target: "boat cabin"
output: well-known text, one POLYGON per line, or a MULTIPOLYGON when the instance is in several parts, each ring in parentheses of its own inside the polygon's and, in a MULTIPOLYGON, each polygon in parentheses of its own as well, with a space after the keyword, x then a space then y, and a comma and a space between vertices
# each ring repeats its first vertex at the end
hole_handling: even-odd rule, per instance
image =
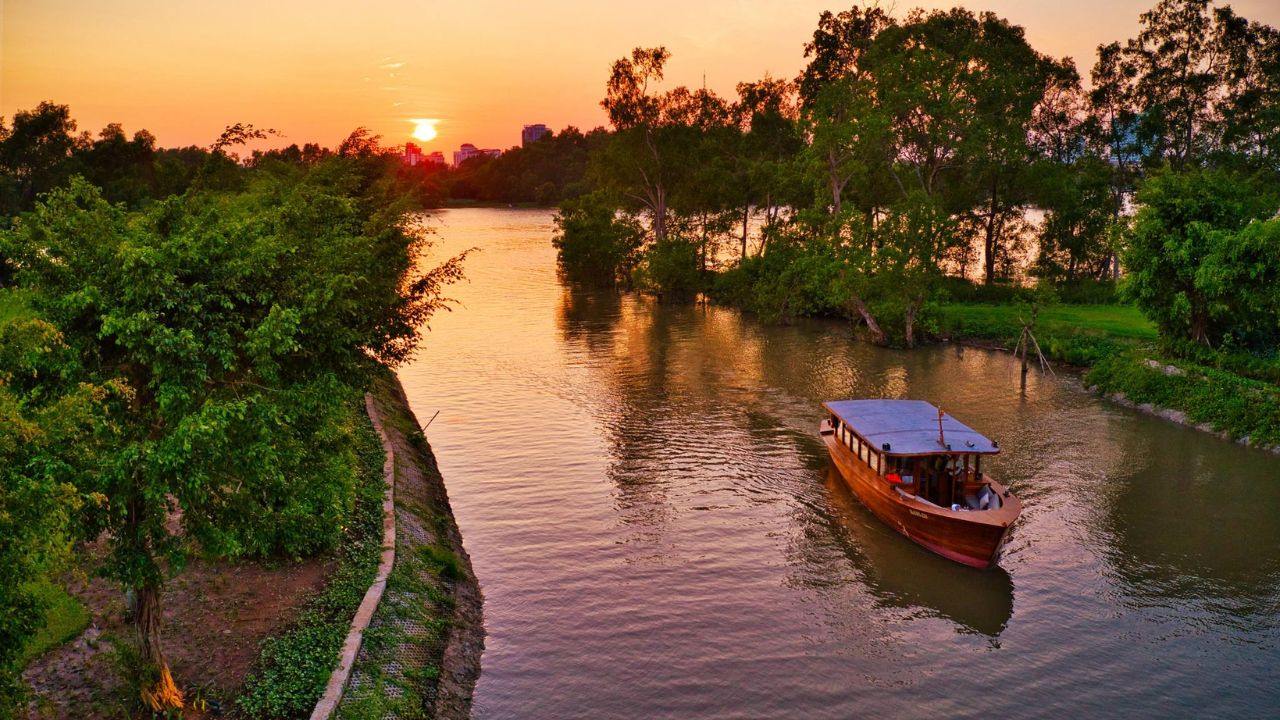
POLYGON ((1000 453, 997 444, 926 401, 902 400, 849 400, 824 403, 830 414, 829 427, 837 441, 852 453, 866 470, 878 476, 902 494, 943 508, 965 511, 995 510, 1002 505, 1000 494, 993 491, 983 474, 983 456, 1000 453))

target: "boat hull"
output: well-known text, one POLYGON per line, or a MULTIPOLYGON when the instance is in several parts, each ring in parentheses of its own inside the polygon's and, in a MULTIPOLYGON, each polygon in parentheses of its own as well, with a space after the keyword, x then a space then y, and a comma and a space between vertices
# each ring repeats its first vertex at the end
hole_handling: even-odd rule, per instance
POLYGON ((973 511, 955 511, 937 506, 903 493, 866 465, 829 431, 829 424, 824 420, 822 437, 828 448, 833 464, 846 484, 863 505, 890 527, 929 550, 948 559, 977 568, 986 568, 996 563, 1011 526, 1021 512, 1019 500, 991 478, 985 479, 1002 498, 1002 507, 995 510, 973 511))

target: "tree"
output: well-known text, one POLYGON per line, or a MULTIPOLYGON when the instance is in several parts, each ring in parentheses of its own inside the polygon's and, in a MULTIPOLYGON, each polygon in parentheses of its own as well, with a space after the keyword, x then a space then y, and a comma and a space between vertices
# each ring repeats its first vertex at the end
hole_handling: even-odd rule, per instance
POLYGON ((1186 340, 1216 347, 1231 339, 1236 342, 1252 334, 1252 323, 1240 320, 1251 312, 1260 312, 1258 320, 1266 324, 1275 321, 1266 314, 1267 302, 1251 309, 1247 298, 1256 298, 1249 287, 1236 287, 1236 280, 1247 285, 1274 277, 1276 257, 1265 258, 1266 251, 1274 248, 1272 230, 1256 230, 1251 225, 1274 214, 1279 205, 1273 191, 1237 174, 1220 170, 1192 170, 1180 173, 1167 171, 1150 177, 1136 195, 1140 206, 1127 237, 1123 258, 1128 269, 1127 292, 1157 325, 1163 337, 1176 342, 1186 340))
POLYGON ((459 257, 424 273, 414 268, 425 241, 400 222, 403 208, 374 170, 357 159, 337 158, 301 175, 257 177, 245 193, 191 192, 155 203, 135 215, 105 201, 98 190, 80 179, 51 194, 0 241, 15 260, 18 283, 28 291, 34 311, 58 329, 81 366, 78 381, 114 389, 102 407, 102 447, 79 477, 79 490, 104 499, 86 506, 80 528, 87 538, 105 533, 111 544, 104 572, 137 595, 134 620, 140 654, 143 699, 156 710, 182 705, 159 642, 162 591, 167 574, 177 571, 194 545, 222 555, 277 551, 300 554, 337 539, 334 507, 342 508, 354 461, 334 424, 340 404, 363 385, 375 364, 401 362, 412 351, 424 321, 445 303, 441 289, 460 275, 459 257), (291 535, 261 535, 301 517, 291 535))
POLYGON ((99 134, 98 139, 77 149, 75 157, 85 177, 100 188, 108 201, 124 203, 130 207, 140 207, 145 201, 155 197, 157 193, 155 169, 155 137, 145 130, 137 131, 131 140, 127 138, 121 125, 113 123, 106 126, 99 134))
POLYGON ((1111 240, 1114 229, 1118 227, 1112 182, 1113 168, 1103 160, 1093 156, 1084 156, 1069 164, 1050 162, 1037 164, 1034 188, 1037 205, 1046 213, 1038 233, 1039 251, 1034 270, 1038 276, 1056 281, 1073 282, 1085 275, 1098 279, 1105 279, 1112 264, 1113 250, 1111 240))
POLYGON ((39 195, 65 183, 71 173, 70 159, 77 142, 75 121, 71 118, 69 107, 45 101, 39 104, 34 110, 15 112, 11 126, 6 128, 0 118, 0 175, 7 179, 4 196, 0 196, 0 215, 11 215, 19 211, 29 209, 39 195))
POLYGON ((602 174, 602 180, 619 182, 618 191, 641 205, 649 214, 655 242, 663 242, 667 235, 668 207, 673 175, 679 174, 675 163, 664 162, 665 146, 671 135, 668 96, 654 94, 649 85, 662 81, 664 65, 671 55, 664 47, 634 49, 630 58, 621 58, 614 63, 607 86, 606 97, 602 102, 616 131, 602 158, 606 160, 607 168, 602 174))
POLYGON ((1141 108, 1138 127, 1140 139, 1147 145, 1151 156, 1168 159, 1175 169, 1181 169, 1207 154, 1214 142, 1207 132, 1212 122, 1215 95, 1219 87, 1219 53, 1213 42, 1212 21, 1209 12, 1210 0, 1163 0, 1139 17, 1143 29, 1126 47, 1126 57, 1134 77, 1133 92, 1141 108))
POLYGON ((1056 84, 1055 90, 1068 92, 1078 80, 1073 67, 1061 65, 1033 50, 1025 39, 1023 30, 988 12, 979 17, 975 28, 962 18, 961 26, 972 28, 971 50, 977 69, 968 80, 977 112, 966 142, 970 181, 982 199, 981 210, 972 214, 981 223, 984 252, 984 283, 994 282, 1001 259, 1009 255, 1009 245, 1014 244, 1024 235, 1018 231, 1024 207, 1029 201, 1028 172, 1033 156, 1027 130, 1037 110, 1044 106, 1047 89, 1056 84))
POLYGON ((637 264, 644 235, 642 228, 625 216, 619 216, 615 209, 615 204, 597 194, 562 202, 555 218, 557 232, 552 241, 557 250, 558 261, 568 278, 575 282, 598 286, 613 286, 621 282, 629 282, 631 274, 637 264))
POLYGON ((765 212, 759 247, 761 252, 778 224, 783 207, 796 204, 801 196, 795 159, 804 145, 799 130, 794 84, 766 76, 759 81, 739 83, 737 87, 738 99, 732 111, 739 129, 735 151, 731 153, 731 176, 741 203, 742 221, 739 260, 746 259, 752 207, 765 212))
POLYGON ((806 134, 809 139, 809 164, 815 176, 823 177, 832 214, 842 216, 846 187, 857 180, 863 190, 876 185, 875 170, 892 155, 887 136, 891 120, 878 96, 874 70, 867 57, 873 50, 873 45, 885 30, 896 26, 895 22, 880 8, 854 8, 839 13, 823 12, 813 38, 805 47, 805 56, 811 59, 797 81, 806 134))

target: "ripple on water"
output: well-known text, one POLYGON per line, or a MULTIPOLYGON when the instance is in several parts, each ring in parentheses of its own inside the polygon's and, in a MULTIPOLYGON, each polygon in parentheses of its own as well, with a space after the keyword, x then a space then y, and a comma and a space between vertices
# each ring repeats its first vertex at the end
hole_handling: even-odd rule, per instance
POLYGON ((851 342, 847 325, 817 321, 770 328, 726 308, 663 305, 634 296, 569 290, 556 277, 548 211, 474 209, 444 211, 437 224, 440 254, 475 246, 455 312, 437 315, 422 351, 400 374, 419 418, 441 413, 428 432, 485 595, 488 638, 474 709, 478 718, 847 717, 1267 716, 1280 704, 1280 489, 1275 458, 1105 403, 1070 378, 1030 378, 1025 396, 1017 387, 1016 364, 1005 354, 945 346, 900 353, 851 342), (1004 452, 987 468, 1017 492, 1026 507, 998 569, 981 573, 939 559, 892 532, 867 512, 829 470, 816 430, 822 400, 857 396, 926 398, 1000 441, 1004 452))

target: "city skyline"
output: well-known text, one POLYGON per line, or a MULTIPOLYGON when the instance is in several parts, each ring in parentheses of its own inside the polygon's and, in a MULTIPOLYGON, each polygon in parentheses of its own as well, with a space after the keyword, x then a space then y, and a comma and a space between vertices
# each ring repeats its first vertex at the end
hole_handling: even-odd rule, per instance
MULTIPOLYGON (((557 0, 532 6, 486 2, 467 5, 386 0, 355 16, 338 2, 262 6, 246 2, 172 4, 146 0, 125 0, 110 7, 76 0, 8 0, 0 11, 0 116, 8 117, 46 100, 69 105, 80 129, 95 134, 108 123, 121 123, 128 133, 147 128, 163 146, 208 145, 226 125, 242 121, 281 132, 263 147, 314 142, 333 147, 353 129, 362 125, 394 146, 410 141, 421 118, 433 118, 438 135, 420 146, 427 151, 457 149, 463 142, 503 149, 521 144, 520 127, 536 120, 557 132, 570 124, 584 131, 608 124, 600 103, 611 62, 638 46, 665 45, 672 53, 664 87, 705 85, 723 96, 733 97, 735 84, 764 76, 793 79, 804 64, 803 50, 822 10, 841 10, 849 4, 807 1, 780 7, 761 2, 653 3, 644 14, 625 14, 603 5, 557 0)), ((1034 7, 1011 0, 960 3, 974 11, 990 10, 1025 28, 1029 41, 1043 53, 1073 57, 1086 81, 1096 45, 1133 36, 1146 3, 1086 0, 1069 7, 1034 7)), ((1280 5, 1257 0, 1230 3, 1241 15, 1280 25, 1280 5)), ((899 17, 913 7, 951 7, 955 2, 933 0, 893 7, 899 17)))

